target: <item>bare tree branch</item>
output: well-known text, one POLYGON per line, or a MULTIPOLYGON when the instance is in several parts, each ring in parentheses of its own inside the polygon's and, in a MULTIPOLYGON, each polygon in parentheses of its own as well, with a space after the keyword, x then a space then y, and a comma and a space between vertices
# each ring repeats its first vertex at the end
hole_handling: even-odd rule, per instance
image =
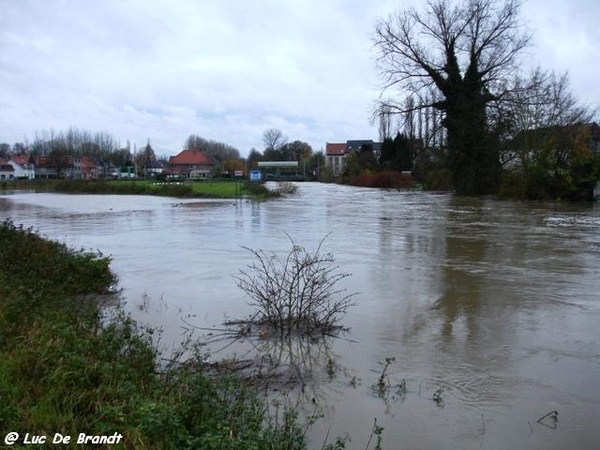
POLYGON ((237 284, 251 299, 250 304, 256 307, 258 312, 256 323, 277 329, 281 335, 289 334, 295 331, 310 334, 317 331, 330 332, 336 329, 340 316, 346 312, 348 308, 354 305, 353 297, 357 294, 346 294, 345 289, 337 287, 338 283, 350 275, 339 271, 332 253, 321 253, 323 239, 315 251, 309 252, 289 238, 293 246, 284 259, 274 255, 269 256, 261 250, 256 250, 243 247, 254 255, 256 261, 240 271, 240 275, 236 277, 237 284))

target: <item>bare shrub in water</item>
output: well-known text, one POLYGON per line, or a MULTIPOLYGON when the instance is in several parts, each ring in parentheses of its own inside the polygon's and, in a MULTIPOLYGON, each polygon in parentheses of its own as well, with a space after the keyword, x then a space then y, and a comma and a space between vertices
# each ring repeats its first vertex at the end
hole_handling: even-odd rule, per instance
POLYGON ((250 305, 257 307, 257 314, 253 322, 277 329, 282 335, 297 332, 309 334, 317 332, 328 333, 340 328, 338 324, 340 318, 354 303, 353 298, 356 294, 347 294, 345 288, 339 288, 338 283, 351 274, 339 271, 333 253, 322 253, 323 238, 315 250, 311 252, 298 245, 290 238, 292 248, 284 259, 274 254, 268 255, 264 251, 243 247, 255 256, 255 261, 240 271, 240 275, 236 277, 237 284, 251 299, 250 305))
POLYGON ((282 181, 278 182, 276 187, 274 190, 278 193, 282 195, 291 194, 293 194, 297 192, 297 187, 294 183, 287 181, 282 181))

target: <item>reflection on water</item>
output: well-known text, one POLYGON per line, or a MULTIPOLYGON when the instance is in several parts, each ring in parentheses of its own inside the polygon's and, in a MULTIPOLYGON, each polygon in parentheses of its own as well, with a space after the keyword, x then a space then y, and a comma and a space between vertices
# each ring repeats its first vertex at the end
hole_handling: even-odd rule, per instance
POLYGON ((243 369, 240 373, 245 377, 254 381, 256 385, 269 392, 271 396, 284 393, 288 404, 306 413, 314 413, 315 409, 322 415, 329 409, 328 403, 333 391, 339 396, 342 392, 332 381, 352 383, 352 379, 339 356, 335 354, 332 348, 333 337, 321 336, 316 338, 294 335, 280 338, 270 337, 265 339, 254 336, 237 336, 233 339, 229 339, 212 338, 207 341, 213 358, 217 360, 223 352, 213 345, 216 341, 221 344, 227 342, 221 349, 228 348, 227 357, 242 363, 243 369))
POLYGON ((127 196, 74 196, 22 193, 0 196, 0 217, 7 217, 75 247, 99 249, 111 256, 130 310, 137 319, 162 326, 165 341, 179 342, 184 319, 199 326, 216 327, 228 318, 243 318, 252 313, 232 277, 252 258, 241 246, 286 253, 289 243, 286 232, 300 245, 313 248, 328 233, 324 249, 334 253, 341 268, 354 274, 344 281, 349 292, 359 291, 358 305, 350 310, 343 324, 352 328, 349 338, 323 342, 278 343, 267 340, 236 344, 219 353, 243 355, 251 351, 278 364, 297 380, 296 396, 310 413, 315 398, 326 418, 311 431, 314 447, 320 447, 328 431, 330 437, 348 433, 352 438, 347 448, 364 449, 375 418, 384 429, 384 448, 489 448, 596 448, 600 438, 600 392, 597 388, 600 376, 600 206, 505 202, 420 193, 405 193, 304 183, 295 197, 263 203, 185 200, 127 196), (373 394, 386 359, 392 361, 387 369, 385 395, 373 394), (559 411, 558 420, 550 428, 536 421, 551 411, 559 411))

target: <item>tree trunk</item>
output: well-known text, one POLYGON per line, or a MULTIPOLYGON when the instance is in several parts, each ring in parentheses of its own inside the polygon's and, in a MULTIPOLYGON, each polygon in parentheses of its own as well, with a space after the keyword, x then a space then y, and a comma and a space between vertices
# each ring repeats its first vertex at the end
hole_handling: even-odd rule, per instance
POLYGON ((488 131, 487 123, 486 102, 482 95, 470 87, 466 87, 457 91, 454 95, 449 96, 442 104, 446 114, 443 124, 447 131, 447 140, 449 160, 449 167, 456 192, 461 195, 485 195, 495 193, 498 185, 500 166, 495 141, 488 131))

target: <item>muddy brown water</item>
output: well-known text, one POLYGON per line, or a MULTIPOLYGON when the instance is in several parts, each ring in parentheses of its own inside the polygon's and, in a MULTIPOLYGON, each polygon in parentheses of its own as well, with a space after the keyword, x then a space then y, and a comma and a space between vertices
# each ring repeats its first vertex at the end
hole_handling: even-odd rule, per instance
MULTIPOLYGON (((327 234, 323 248, 334 253, 342 270, 353 274, 342 282, 349 292, 359 292, 358 303, 341 321, 352 330, 341 338, 315 344, 298 342, 287 346, 276 341, 259 340, 231 345, 223 341, 209 346, 214 358, 239 354, 241 359, 257 348, 270 358, 281 357, 300 372, 305 392, 291 392, 289 399, 306 415, 324 415, 309 432, 310 445, 320 449, 325 437, 349 435, 348 449, 365 449, 375 419, 383 429, 383 448, 426 449, 537 449, 600 449, 600 204, 530 203, 464 198, 443 194, 393 192, 303 182, 294 196, 270 202, 181 200, 161 197, 72 195, 8 192, 0 194, 0 219, 8 218, 75 247, 97 249, 112 257, 127 308, 138 320, 163 328, 161 344, 167 354, 190 326, 219 327, 225 319, 244 317, 252 312, 233 278, 252 258, 243 246, 281 253, 289 249, 288 235, 310 250, 327 234), (377 383, 388 360, 383 390, 377 383), (537 421, 552 410, 559 416, 537 421)), ((197 337, 206 338, 206 332, 196 331, 197 337)))

